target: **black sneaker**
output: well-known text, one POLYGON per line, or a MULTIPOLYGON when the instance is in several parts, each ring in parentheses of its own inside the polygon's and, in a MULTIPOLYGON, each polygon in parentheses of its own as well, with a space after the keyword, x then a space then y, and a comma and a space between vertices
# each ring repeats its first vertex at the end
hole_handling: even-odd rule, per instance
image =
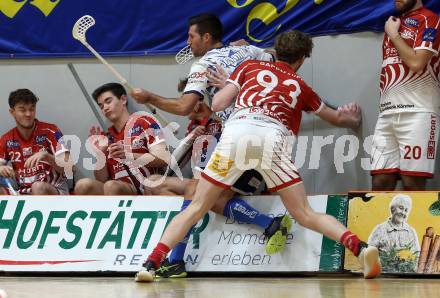
POLYGON ((155 271, 156 277, 169 278, 183 278, 187 277, 187 271, 186 273, 185 263, 183 260, 179 261, 176 263, 170 263, 168 259, 165 259, 161 264, 160 268, 155 271))
POLYGON ((155 270, 156 270, 154 265, 150 260, 149 262, 148 260, 144 262, 142 266, 142 269, 136 273, 135 277, 135 281, 138 282, 150 282, 154 281, 155 274, 155 270))
POLYGON ((283 251, 286 245, 287 234, 291 231, 292 226, 292 222, 288 214, 283 216, 275 217, 270 225, 264 232, 266 239, 268 239, 266 246, 266 253, 270 255, 283 251))

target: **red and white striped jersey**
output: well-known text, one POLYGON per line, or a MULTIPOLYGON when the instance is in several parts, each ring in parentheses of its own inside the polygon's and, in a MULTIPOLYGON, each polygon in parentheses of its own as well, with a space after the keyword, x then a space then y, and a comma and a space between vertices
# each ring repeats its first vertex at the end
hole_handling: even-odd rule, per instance
POLYGON ((0 141, 0 162, 5 163, 10 161, 15 172, 16 178, 19 188, 19 192, 23 194, 31 193, 31 187, 34 182, 41 181, 52 184, 56 188, 68 189, 67 184, 67 180, 64 173, 60 174, 49 164, 45 162, 41 162, 36 166, 32 168, 25 168, 25 163, 28 158, 41 151, 45 151, 55 156, 67 151, 62 140, 60 140, 63 136, 60 130, 56 125, 35 120, 35 127, 30 138, 26 140, 22 136, 16 127, 1 136, 0 141))
POLYGON ((263 114, 272 118, 279 122, 296 135, 298 134, 302 115, 302 111, 311 112, 319 112, 323 105, 322 101, 316 93, 298 76, 290 65, 281 61, 273 62, 268 62, 252 60, 244 62, 233 72, 228 81, 238 87, 240 91, 235 104, 235 110, 239 110, 249 108, 249 113, 256 113, 263 114))
POLYGON ((440 19, 438 15, 427 9, 422 7, 407 14, 400 17, 401 21, 401 25, 399 29, 400 36, 404 39, 407 44, 415 50, 427 50, 433 52, 433 56, 424 69, 418 73, 414 73, 400 58, 397 50, 386 33, 383 42, 383 57, 382 70, 380 76, 380 90, 381 94, 380 105, 380 114, 388 114, 404 112, 430 112, 439 113, 440 105, 440 90, 438 82, 439 64, 440 35, 439 31, 440 19))
MULTIPOLYGON (((113 126, 108 129, 107 137, 109 138, 109 143, 122 142, 127 151, 133 153, 149 153, 149 148, 157 144, 164 142, 165 140, 160 126, 154 118, 146 115, 138 115, 136 113, 132 114, 122 130, 118 132, 113 126)), ((118 180, 138 186, 140 181, 131 181, 129 176, 122 163, 115 159, 111 158, 107 158, 107 167, 111 180, 118 180)), ((147 177, 154 173, 158 173, 159 169, 151 167, 145 166, 138 169, 143 177, 147 177)), ((137 169, 132 169, 133 174, 137 172, 137 169)))

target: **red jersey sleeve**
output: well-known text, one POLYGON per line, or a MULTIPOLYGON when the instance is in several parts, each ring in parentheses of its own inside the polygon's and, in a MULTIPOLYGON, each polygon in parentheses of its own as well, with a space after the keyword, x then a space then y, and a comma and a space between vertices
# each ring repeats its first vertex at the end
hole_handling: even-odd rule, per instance
POLYGON ((424 17, 422 21, 419 22, 418 30, 417 32, 416 41, 414 44, 414 49, 424 49, 429 50, 437 54, 439 50, 440 44, 440 35, 439 31, 440 21, 440 17, 434 14, 429 14, 424 17))
POLYGON ((5 164, 6 164, 8 160, 7 150, 6 141, 7 143, 6 136, 7 135, 2 135, 0 139, 0 165, 5 164))
POLYGON ((301 80, 300 83, 301 92, 299 96, 299 98, 302 102, 302 110, 306 111, 307 112, 312 112, 317 113, 322 109, 323 105, 323 103, 319 96, 314 92, 312 88, 309 87, 306 83, 301 80))

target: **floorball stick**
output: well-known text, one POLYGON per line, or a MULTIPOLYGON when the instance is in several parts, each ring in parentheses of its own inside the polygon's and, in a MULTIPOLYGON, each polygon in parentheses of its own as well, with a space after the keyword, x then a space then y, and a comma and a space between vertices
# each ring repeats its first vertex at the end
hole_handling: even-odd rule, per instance
MULTIPOLYGON (((124 87, 131 91, 133 88, 123 76, 111 65, 107 61, 87 42, 86 35, 87 30, 93 26, 96 23, 94 18, 89 15, 85 15, 76 21, 74 25, 72 31, 72 37, 80 42, 95 55, 95 57, 99 59, 118 79, 124 87)), ((169 122, 167 119, 158 112, 157 112, 155 108, 148 104, 146 104, 147 108, 156 116, 163 126, 168 126, 169 122)))

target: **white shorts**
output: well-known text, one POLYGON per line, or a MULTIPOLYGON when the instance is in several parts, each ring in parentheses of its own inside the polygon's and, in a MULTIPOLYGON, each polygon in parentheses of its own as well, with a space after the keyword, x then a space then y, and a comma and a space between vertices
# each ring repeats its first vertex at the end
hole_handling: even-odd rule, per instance
POLYGON ((397 173, 408 176, 417 176, 431 178, 433 177, 436 154, 436 146, 439 130, 439 117, 433 113, 417 113, 404 113, 384 115, 379 116, 376 126, 374 134, 371 155, 371 174, 397 173))
POLYGON ((267 185, 269 191, 275 192, 302 182, 301 178, 291 159, 290 152, 286 152, 285 147, 289 141, 293 142, 293 136, 289 140, 287 131, 282 127, 277 128, 280 124, 269 123, 260 119, 264 116, 259 117, 260 120, 240 119, 227 122, 221 138, 202 175, 207 180, 215 184, 224 188, 229 189, 246 170, 254 169, 262 175, 267 185))

